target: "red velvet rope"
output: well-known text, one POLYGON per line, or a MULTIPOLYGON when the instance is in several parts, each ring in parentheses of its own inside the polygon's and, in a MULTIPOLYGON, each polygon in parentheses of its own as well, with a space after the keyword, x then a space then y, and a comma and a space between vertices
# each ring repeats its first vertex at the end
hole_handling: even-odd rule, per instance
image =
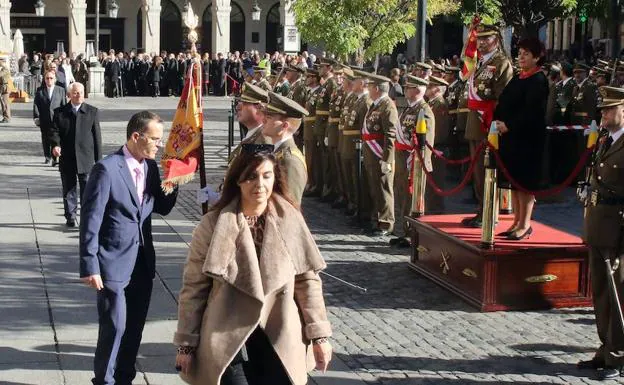
POLYGON ((505 166, 501 159, 499 152, 488 143, 488 145, 496 158, 497 162, 497 166, 502 172, 514 188, 521 192, 539 197, 543 197, 556 194, 562 191, 574 181, 585 165, 586 161, 593 151, 594 146, 586 149, 581 156, 579 161, 569 176, 559 185, 546 190, 532 191, 525 188, 516 181, 511 175, 505 166))
POLYGON ((446 158, 442 155, 442 151, 437 150, 427 142, 425 142, 428 149, 431 150, 434 155, 445 163, 455 165, 459 165, 467 163, 471 161, 472 160, 471 156, 468 156, 464 158, 455 160, 446 158))
POLYGON ((226 72, 226 78, 228 78, 233 82, 232 87, 232 94, 238 94, 240 88, 240 84, 237 80, 233 78, 228 74, 226 72))
POLYGON ((471 162, 466 174, 460 184, 453 188, 449 190, 444 190, 440 189, 435 182, 432 175, 424 166, 424 162, 420 151, 416 150, 415 152, 426 176, 427 181, 436 194, 443 196, 450 196, 458 193, 462 191, 472 177, 473 171, 475 167, 479 157, 481 153, 485 147, 485 141, 480 143, 474 155, 475 156, 471 158, 471 162))

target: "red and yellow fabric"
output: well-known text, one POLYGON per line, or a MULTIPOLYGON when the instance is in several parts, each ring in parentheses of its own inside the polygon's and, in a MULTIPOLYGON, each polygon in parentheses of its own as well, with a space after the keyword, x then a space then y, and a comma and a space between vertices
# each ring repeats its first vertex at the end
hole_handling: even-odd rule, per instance
POLYGON ((164 173, 162 185, 164 193, 171 193, 176 185, 191 182, 198 167, 200 155, 199 153, 202 142, 203 116, 201 88, 202 81, 201 77, 202 71, 201 64, 193 63, 187 73, 182 94, 179 101, 161 163, 164 173))
POLYGON ((476 28, 480 23, 480 19, 478 15, 475 15, 472 21, 468 35, 468 37, 463 48, 461 57, 463 62, 463 66, 461 70, 460 76, 463 81, 466 81, 472 74, 475 71, 478 60, 479 59, 477 47, 477 33, 476 28))

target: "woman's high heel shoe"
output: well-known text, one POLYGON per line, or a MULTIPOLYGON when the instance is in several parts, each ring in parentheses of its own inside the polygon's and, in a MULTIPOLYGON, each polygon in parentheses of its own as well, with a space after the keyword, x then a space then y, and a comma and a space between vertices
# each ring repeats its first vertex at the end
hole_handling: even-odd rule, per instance
POLYGON ((507 237, 512 234, 516 230, 512 229, 510 230, 504 231, 497 234, 495 235, 498 236, 503 237, 507 237))
POLYGON ((530 227, 521 235, 516 235, 512 233, 511 233, 505 238, 508 240, 515 240, 515 241, 524 239, 525 238, 529 238, 532 233, 532 227, 530 227))

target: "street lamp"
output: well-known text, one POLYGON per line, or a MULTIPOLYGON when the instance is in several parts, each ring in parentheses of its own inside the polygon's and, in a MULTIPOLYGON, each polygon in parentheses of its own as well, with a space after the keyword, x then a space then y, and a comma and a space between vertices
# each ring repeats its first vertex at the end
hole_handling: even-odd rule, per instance
POLYGON ((251 14, 253 22, 254 21, 260 21, 261 12, 261 8, 259 6, 257 2, 257 0, 255 0, 253 5, 251 14))
POLYGON ((45 13, 45 9, 46 5, 42 0, 39 0, 34 4, 36 16, 41 17, 43 17, 45 13))
POLYGON ((108 16, 111 18, 117 18, 119 9, 119 5, 117 4, 116 0, 111 0, 111 3, 109 4, 108 11, 108 16))

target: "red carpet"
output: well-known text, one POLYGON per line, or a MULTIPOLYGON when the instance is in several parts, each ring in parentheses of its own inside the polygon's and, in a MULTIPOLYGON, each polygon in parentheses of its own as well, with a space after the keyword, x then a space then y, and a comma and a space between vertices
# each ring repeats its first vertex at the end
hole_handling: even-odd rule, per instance
MULTIPOLYGON (((536 221, 532 221, 533 232, 531 236, 520 241, 510 241, 498 236, 495 236, 495 250, 503 252, 515 249, 538 248, 584 247, 582 239, 576 236, 540 223, 536 221)), ((449 215, 439 215, 423 216, 418 220, 448 234, 461 239, 471 244, 479 246, 481 237, 481 229, 466 228, 461 225, 461 220, 470 216, 463 214, 451 214, 449 215)), ((513 219, 512 215, 503 215, 499 217, 499 222, 495 230, 495 234, 497 234, 508 229, 513 219)))

